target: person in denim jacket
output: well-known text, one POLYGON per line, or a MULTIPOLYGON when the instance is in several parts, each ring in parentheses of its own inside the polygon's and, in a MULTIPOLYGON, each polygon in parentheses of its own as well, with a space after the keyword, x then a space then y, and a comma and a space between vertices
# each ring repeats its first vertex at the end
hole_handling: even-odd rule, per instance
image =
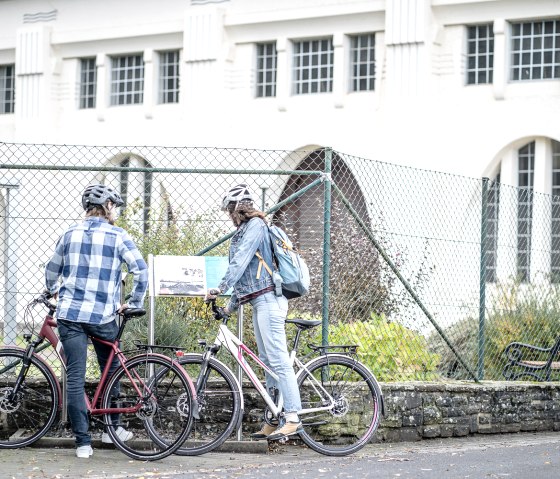
POLYGON ((279 376, 278 382, 266 374, 266 385, 271 392, 278 388, 284 399, 284 423, 275 428, 264 422, 260 430, 251 436, 255 439, 279 440, 302 431, 302 426, 297 412, 301 409, 301 400, 294 371, 289 358, 285 329, 285 324, 288 308, 288 300, 280 293, 276 294, 272 276, 263 265, 262 260, 272 269, 272 247, 264 213, 254 208, 254 198, 246 184, 240 184, 229 189, 222 202, 222 210, 227 211, 237 230, 231 240, 229 255, 229 266, 217 289, 209 289, 205 298, 213 299, 233 287, 233 293, 225 309, 226 314, 237 310, 240 304, 250 303, 253 308, 253 323, 260 359, 279 376))

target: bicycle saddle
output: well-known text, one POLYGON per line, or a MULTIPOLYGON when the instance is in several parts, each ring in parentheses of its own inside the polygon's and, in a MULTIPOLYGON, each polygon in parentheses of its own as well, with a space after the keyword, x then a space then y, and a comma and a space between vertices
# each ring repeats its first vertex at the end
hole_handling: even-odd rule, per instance
POLYGON ((130 319, 136 317, 144 316, 146 314, 146 310, 142 308, 127 308, 122 313, 125 319, 130 319))
POLYGON ((303 330, 313 328, 321 324, 323 322, 320 320, 307 320, 299 318, 295 318, 297 319, 287 319, 286 322, 287 323, 295 324, 297 327, 303 330))

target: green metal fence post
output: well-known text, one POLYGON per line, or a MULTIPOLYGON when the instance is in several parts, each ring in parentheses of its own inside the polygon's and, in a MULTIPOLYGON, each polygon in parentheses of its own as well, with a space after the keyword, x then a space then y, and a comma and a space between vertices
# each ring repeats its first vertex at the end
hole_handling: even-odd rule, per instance
POLYGON ((323 253, 323 290, 322 313, 322 345, 328 345, 329 303, 330 305, 330 251, 331 229, 331 202, 332 186, 331 182, 332 162, 332 148, 326 148, 324 154, 325 159, 324 180, 324 230, 323 253))
POLYGON ((486 249, 488 210, 488 184, 489 178, 485 177, 482 180, 481 216, 481 235, 480 258, 480 275, 479 298, 479 320, 478 343, 478 366, 477 370, 478 380, 484 380, 484 374, 485 338, 485 304, 486 282, 486 249))

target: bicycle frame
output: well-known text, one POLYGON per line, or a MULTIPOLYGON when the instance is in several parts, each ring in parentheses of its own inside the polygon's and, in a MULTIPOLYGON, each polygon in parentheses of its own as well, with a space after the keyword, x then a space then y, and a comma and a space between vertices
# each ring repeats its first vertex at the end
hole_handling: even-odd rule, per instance
MULTIPOLYGON (((134 407, 122 408, 99 408, 95 407, 98 403, 109 375, 109 370, 116 355, 127 376, 130 379, 139 398, 144 396, 126 366, 127 360, 118 346, 118 340, 112 342, 91 336, 92 341, 103 344, 111 348, 106 364, 99 381, 92 399, 84 392, 84 398, 87 410, 93 415, 113 414, 124 413, 135 413, 143 406, 140 401, 134 407)), ((62 367, 66 370, 66 357, 60 340, 54 329, 57 327, 57 322, 49 313, 45 318, 36 340, 30 343, 26 349, 26 355, 35 350, 45 339, 50 343, 61 362, 62 367)), ((136 373, 136 380, 143 383, 136 373)), ((194 392, 194 387, 191 382, 191 388, 194 392)), ((18 382, 23 378, 19 377, 18 382)))
MULTIPOLYGON (((214 345, 213 349, 225 347, 245 373, 251 382, 263 399, 271 412, 275 417, 279 416, 283 408, 283 397, 279 392, 278 403, 276 404, 264 385, 257 377, 253 369, 244 356, 244 354, 248 355, 263 370, 276 380, 279 380, 278 375, 273 372, 267 365, 263 363, 253 351, 249 348, 234 334, 230 331, 226 324, 220 323, 219 330, 214 345)), ((310 375, 311 384, 316 392, 326 399, 324 407, 304 409, 297 413, 301 415, 313 413, 320 411, 330 410, 334 405, 334 400, 320 382, 310 375)), ((308 369, 296 356, 295 349, 290 352, 290 364, 298 368, 297 377, 308 369)), ((212 354, 210 350, 207 354, 212 354)))

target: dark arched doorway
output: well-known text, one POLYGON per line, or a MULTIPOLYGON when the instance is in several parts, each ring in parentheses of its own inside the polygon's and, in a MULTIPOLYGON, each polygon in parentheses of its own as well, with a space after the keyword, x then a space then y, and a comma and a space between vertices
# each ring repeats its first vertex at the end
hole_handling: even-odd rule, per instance
MULTIPOLYGON (((283 207, 274 216, 274 221, 290 232, 293 239, 302 251, 321 248, 323 244, 324 197, 324 187, 319 184, 283 207)), ((369 225, 369 216, 365 199, 359 184, 349 167, 340 156, 333 152, 332 165, 332 178, 333 182, 350 202, 353 208, 364 222, 369 225)), ((316 176, 294 174, 289 178, 279 199, 279 203, 316 180, 316 176)), ((322 148, 311 153, 301 161, 296 170, 307 171, 325 171, 325 152, 322 148)), ((333 190, 331 210, 331 215, 350 215, 340 201, 337 195, 333 190)), ((332 236, 343 233, 332 229, 332 236)), ((336 221, 332 225, 340 225, 342 221, 336 221)))

